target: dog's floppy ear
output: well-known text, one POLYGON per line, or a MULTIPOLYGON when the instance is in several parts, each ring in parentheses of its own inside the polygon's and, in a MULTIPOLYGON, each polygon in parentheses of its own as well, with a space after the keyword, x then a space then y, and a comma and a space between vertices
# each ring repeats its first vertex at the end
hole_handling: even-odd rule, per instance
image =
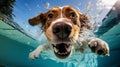
POLYGON ((45 17, 45 13, 40 13, 39 15, 32 18, 28 20, 29 24, 33 26, 40 24, 45 24, 46 18, 45 17))
POLYGON ((79 19, 81 24, 81 28, 86 27, 84 28, 90 29, 89 21, 88 16, 87 16, 84 14, 80 14, 80 18, 79 19))

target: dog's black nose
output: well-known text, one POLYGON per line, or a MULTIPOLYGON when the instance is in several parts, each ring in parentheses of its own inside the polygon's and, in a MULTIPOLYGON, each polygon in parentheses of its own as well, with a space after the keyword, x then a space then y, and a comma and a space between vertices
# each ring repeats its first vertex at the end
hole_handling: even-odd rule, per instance
POLYGON ((71 26, 65 23, 61 22, 58 22, 54 24, 53 27, 53 32, 58 38, 62 39, 66 38, 70 35, 72 28, 71 26))

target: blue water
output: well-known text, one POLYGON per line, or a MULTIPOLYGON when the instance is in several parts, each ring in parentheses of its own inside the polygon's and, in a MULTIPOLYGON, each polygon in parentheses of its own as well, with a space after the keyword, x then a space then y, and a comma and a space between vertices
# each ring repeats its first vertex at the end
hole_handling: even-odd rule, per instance
MULTIPOLYGON (((0 21, 0 67, 120 67, 120 43, 120 20, 120 12, 119 7, 115 6, 114 7, 117 8, 113 10, 113 5, 112 6, 112 7, 108 9, 107 6, 101 6, 106 4, 103 3, 102 0, 83 0, 85 1, 79 0, 68 0, 64 1, 48 0, 44 1, 40 0, 16 0, 16 1, 13 7, 13 15, 14 13, 13 19, 11 19, 7 16, 5 14, 5 16, 0 13, 0 18, 1 16, 10 24, 8 25, 5 23, 4 25, 5 20, 4 22, 0 21), (93 25, 93 31, 97 37, 98 37, 104 40, 109 43, 110 49, 110 56, 108 57, 100 57, 92 53, 88 53, 84 54, 80 53, 73 53, 71 57, 67 61, 63 62, 61 62, 55 58, 52 52, 43 52, 38 59, 34 60, 33 61, 28 58, 29 53, 35 49, 40 44, 42 44, 46 42, 46 38, 43 32, 42 36, 38 26, 34 27, 30 26, 28 23, 28 19, 40 13, 41 12, 45 12, 47 11, 54 6, 63 6, 65 5, 70 5, 72 6, 79 11, 88 15, 90 18, 93 25), (15 28, 15 30, 9 30, 7 29, 12 29, 15 28), (103 8, 101 9, 97 9, 101 7, 103 8), (110 12, 111 10, 111 13, 107 13, 110 12), (100 3, 101 1, 102 5, 100 3)), ((2 0, 0 2, 1 4, 2 0)))

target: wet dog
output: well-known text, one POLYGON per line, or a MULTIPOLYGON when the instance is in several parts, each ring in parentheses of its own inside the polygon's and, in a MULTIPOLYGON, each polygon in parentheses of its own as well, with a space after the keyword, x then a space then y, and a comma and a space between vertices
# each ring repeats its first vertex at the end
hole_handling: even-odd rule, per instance
POLYGON ((47 12, 41 13, 37 16, 34 17, 30 19, 29 20, 30 25, 34 26, 37 25, 41 25, 41 29, 44 31, 47 38, 49 42, 43 45, 39 45, 34 51, 30 53, 29 58, 31 59, 35 59, 39 57, 39 55, 42 51, 53 50, 55 56, 60 59, 65 59, 69 57, 72 53, 72 50, 75 49, 77 53, 78 52, 84 52, 84 50, 89 49, 91 49, 91 52, 93 52, 97 54, 98 55, 109 55, 109 49, 108 44, 104 41, 98 38, 94 37, 90 37, 85 38, 82 36, 86 30, 90 30, 89 20, 87 16, 86 15, 79 12, 72 7, 70 6, 65 6, 63 7, 54 7, 47 12), (76 47, 77 46, 79 47, 76 47))

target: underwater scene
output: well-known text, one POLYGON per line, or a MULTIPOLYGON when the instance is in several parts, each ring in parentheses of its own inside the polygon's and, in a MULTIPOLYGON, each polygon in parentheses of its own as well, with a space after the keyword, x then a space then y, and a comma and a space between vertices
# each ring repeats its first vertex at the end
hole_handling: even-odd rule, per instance
POLYGON ((0 67, 120 67, 120 0, 0 0, 0 67))

